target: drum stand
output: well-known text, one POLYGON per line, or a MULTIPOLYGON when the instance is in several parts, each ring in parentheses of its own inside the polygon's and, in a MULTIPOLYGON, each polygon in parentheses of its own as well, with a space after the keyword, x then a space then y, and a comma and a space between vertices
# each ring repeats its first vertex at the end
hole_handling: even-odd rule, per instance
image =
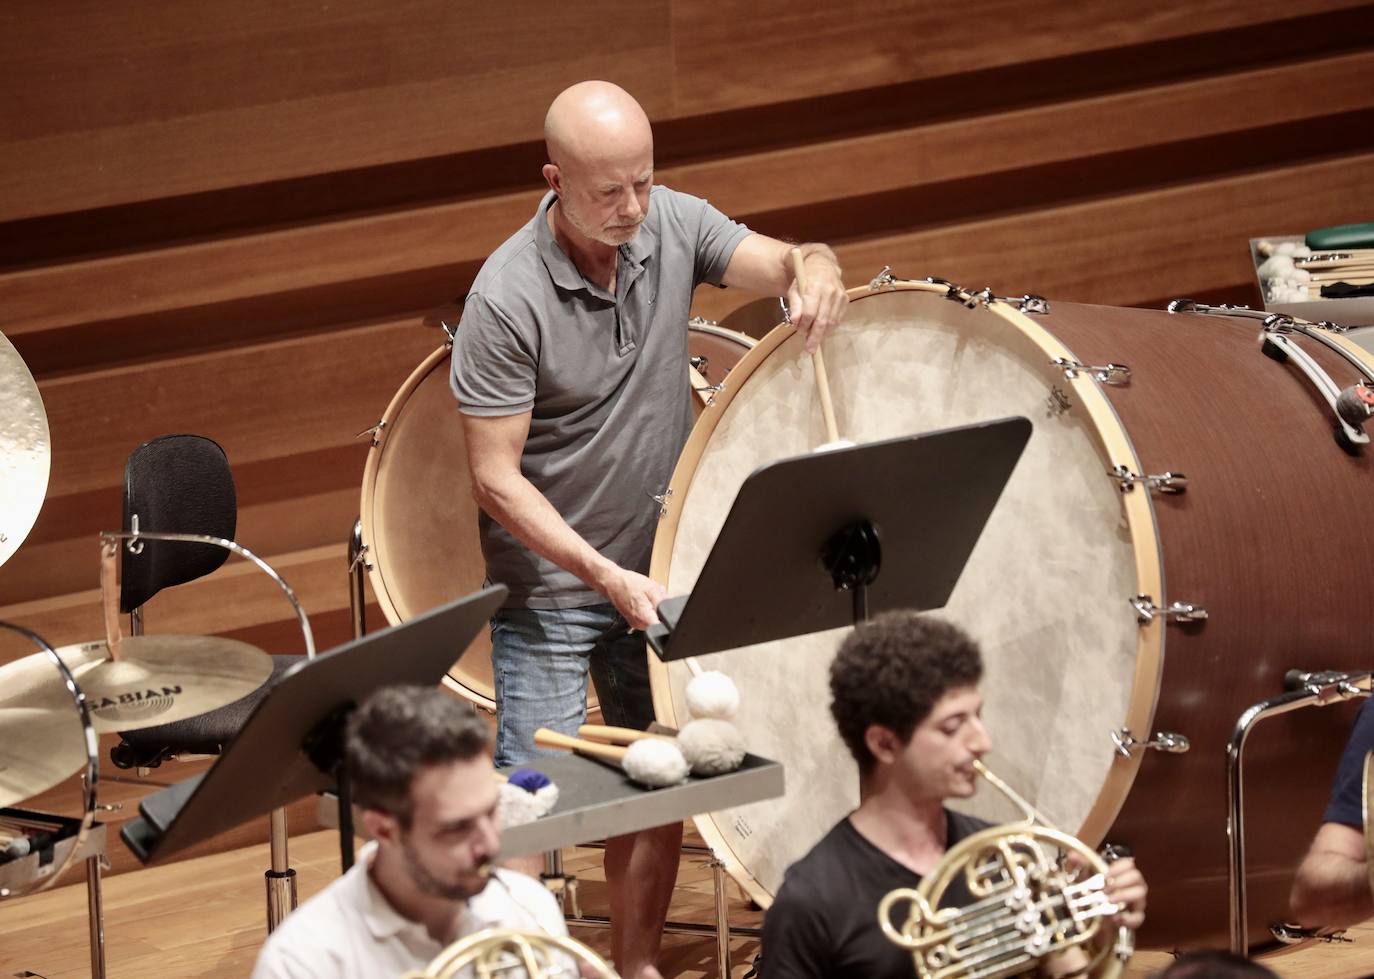
MULTIPOLYGON (((1230 922, 1230 949, 1235 955, 1248 956, 1247 904, 1244 831, 1243 756, 1246 742, 1253 727, 1262 720, 1305 707, 1325 706, 1371 695, 1371 673, 1305 672, 1292 671, 1286 682, 1289 692, 1253 705, 1239 717, 1227 749, 1228 795, 1227 835, 1229 846, 1230 922)), ((1287 944, 1317 936, 1288 925, 1271 925, 1271 933, 1281 942, 1287 944)))
POLYGON ((81 723, 86 752, 85 770, 82 774, 83 817, 78 820, 18 809, 0 809, 0 818, 19 827, 52 828, 59 836, 50 846, 0 866, 0 899, 17 897, 49 889, 76 860, 85 859, 86 873, 91 979, 105 979, 106 965, 103 907, 102 873, 106 865, 106 827, 94 819, 101 807, 97 803, 99 742, 93 727, 86 699, 70 670, 47 641, 31 630, 2 621, 0 627, 28 638, 48 656, 61 677, 66 692, 72 699, 81 723))
MULTIPOLYGON (((703 935, 714 934, 717 941, 717 958, 719 973, 723 978, 729 975, 729 943, 732 935, 759 938, 762 929, 751 927, 731 927, 728 913, 727 876, 724 865, 708 847, 683 844, 682 853, 696 856, 707 855, 713 874, 715 925, 674 921, 664 922, 665 933, 703 935)), ((561 848, 545 853, 545 869, 541 879, 559 902, 566 920, 571 924, 593 927, 609 927, 610 922, 607 916, 582 914, 577 896, 578 879, 565 872, 561 848)), ((367 546, 362 539, 362 522, 358 517, 351 528, 348 550, 348 583, 351 619, 354 638, 360 638, 366 633, 366 573, 370 568, 367 556, 367 546)), ((604 847, 604 843, 590 843, 589 847, 604 847)), ((344 819, 341 805, 339 819, 344 819)))

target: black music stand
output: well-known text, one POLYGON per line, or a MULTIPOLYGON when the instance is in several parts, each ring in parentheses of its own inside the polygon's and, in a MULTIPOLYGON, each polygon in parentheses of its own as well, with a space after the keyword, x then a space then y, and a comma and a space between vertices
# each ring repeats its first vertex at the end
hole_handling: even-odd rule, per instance
POLYGON ((119 835, 144 864, 170 856, 205 839, 302 798, 340 785, 340 839, 345 869, 352 863, 352 831, 342 755, 342 727, 351 710, 377 688, 394 684, 436 685, 509 593, 504 586, 493 586, 422 614, 405 623, 364 636, 287 670, 253 711, 233 741, 208 771, 145 798, 140 804, 140 818, 129 821, 119 835))
POLYGON ((945 605, 1031 434, 1032 424, 1025 417, 1016 417, 788 458, 758 468, 743 484, 690 595, 665 599, 658 607, 660 622, 646 630, 649 643, 662 660, 668 661, 836 628, 866 619, 870 613, 896 608, 935 609, 945 605))

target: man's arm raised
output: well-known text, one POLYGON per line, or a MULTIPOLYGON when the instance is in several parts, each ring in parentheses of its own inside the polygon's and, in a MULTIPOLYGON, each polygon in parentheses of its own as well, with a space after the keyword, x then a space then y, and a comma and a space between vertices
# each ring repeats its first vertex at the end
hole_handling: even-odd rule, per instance
POLYGON ((612 602, 633 628, 642 629, 657 621, 656 607, 666 594, 660 585, 643 575, 627 570, 606 559, 571 528, 542 493, 520 473, 520 460, 529 430, 531 412, 493 418, 461 414, 474 498, 479 506, 526 547, 567 570, 612 602))
POLYGON ((736 247, 722 279, 724 284, 767 295, 785 295, 795 328, 806 338, 806 350, 817 350, 824 334, 842 319, 847 305, 847 299, 838 262, 832 250, 824 244, 810 242, 796 246, 753 232, 736 247), (795 284, 791 251, 795 247, 801 249, 806 276, 805 294, 800 296, 795 284))

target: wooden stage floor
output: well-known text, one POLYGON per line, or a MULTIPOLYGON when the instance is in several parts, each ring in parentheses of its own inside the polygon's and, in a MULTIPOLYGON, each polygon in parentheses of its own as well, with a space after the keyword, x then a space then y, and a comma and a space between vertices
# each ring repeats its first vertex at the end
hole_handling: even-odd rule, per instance
MULTIPOLYGON (((112 979, 239 979, 249 974, 263 937, 265 845, 257 845, 173 864, 121 874, 105 881, 107 975, 112 979)), ((75 979, 89 975, 85 885, 77 883, 37 895, 0 902, 0 979, 75 979)), ((1354 979, 1374 974, 1374 922, 1351 929, 1352 944, 1317 944, 1286 950, 1264 961, 1286 979, 1354 979)), ((337 837, 323 830, 292 839, 290 848, 302 902, 325 886, 338 872, 337 837)), ((710 922, 714 913, 711 874, 704 857, 688 854, 683 858, 671 916, 678 920, 710 922)), ((713 936, 667 935, 661 966, 665 979, 718 977, 713 936)), ((582 911, 605 914, 606 903, 600 851, 580 848, 567 853, 566 869, 579 877, 582 911)), ((1166 953, 1141 951, 1126 971, 1127 979, 1145 979, 1170 961, 1166 953)), ((732 942, 732 979, 743 977, 757 948, 756 940, 740 938, 732 942)), ((740 926, 758 926, 762 915, 750 910, 732 881, 731 922, 740 926)), ((577 927, 573 935, 608 954, 608 937, 605 929, 577 927)))

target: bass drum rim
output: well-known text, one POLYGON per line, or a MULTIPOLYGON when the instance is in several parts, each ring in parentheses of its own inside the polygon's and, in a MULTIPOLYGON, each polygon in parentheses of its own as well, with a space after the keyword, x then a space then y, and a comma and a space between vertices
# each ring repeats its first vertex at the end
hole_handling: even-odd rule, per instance
MULTIPOLYGON (((784 322, 773 329, 733 368, 729 380, 697 420, 672 475, 668 500, 657 531, 649 576, 666 587, 682 509, 707 445, 726 409, 768 357, 796 331, 784 322)), ((1165 633, 1163 616, 1139 625, 1137 633, 1135 665, 1124 723, 1134 731, 1151 730, 1162 678, 1165 633)), ((1080 371, 1062 381, 1063 387, 1076 396, 1090 420, 1101 458, 1136 472, 1142 471, 1135 449, 1117 413, 1094 379, 1080 371)), ((1161 539, 1149 493, 1121 494, 1122 511, 1134 552, 1138 594, 1165 595, 1161 539)), ((1092 847, 1101 843, 1123 805, 1142 763, 1141 752, 1131 752, 1128 757, 1115 756, 1094 803, 1074 835, 1092 847)), ((771 905, 774 894, 756 878, 708 813, 692 817, 699 833, 741 888, 764 909, 771 905)), ((986 306, 1042 349, 1048 362, 1057 358, 1076 361, 1072 351, 1028 315, 1000 301, 986 306)), ((668 664, 650 655, 650 678, 656 717, 662 723, 678 728, 687 718, 677 716, 668 664)), ((897 279, 880 285, 855 287, 847 292, 849 303, 892 292, 911 290, 945 295, 950 288, 947 284, 897 279)), ((694 657, 683 661, 694 675, 702 671, 694 657)))
MULTIPOLYGON (((429 354, 415 367, 387 405, 369 449, 363 475, 360 509, 360 536, 368 579, 377 602, 389 626, 406 621, 398 609, 399 594, 394 594, 380 557, 381 543, 375 536, 378 521, 375 515, 378 480, 382 473, 388 444, 387 433, 417 390, 441 364, 449 360, 453 344, 446 342, 429 354)), ((464 699, 491 713, 495 712, 494 690, 490 695, 453 676, 452 666, 441 679, 442 686, 464 699)), ((468 651, 466 647, 455 660, 456 665, 468 651)), ((471 544, 477 545, 475 527, 471 544)), ((595 701, 589 700, 589 710, 595 701)))

